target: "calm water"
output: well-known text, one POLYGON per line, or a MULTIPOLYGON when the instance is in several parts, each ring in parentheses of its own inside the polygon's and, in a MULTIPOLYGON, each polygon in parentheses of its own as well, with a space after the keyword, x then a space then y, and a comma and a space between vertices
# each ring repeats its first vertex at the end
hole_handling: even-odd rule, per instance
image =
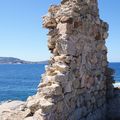
POLYGON ((109 66, 115 70, 115 73, 114 78, 116 82, 120 82, 120 63, 110 63, 110 65, 109 66))
POLYGON ((40 81, 40 76, 43 72, 44 74, 44 66, 46 65, 34 64, 21 64, 17 65, 0 65, 0 101, 11 100, 15 99, 15 100, 17 99, 22 100, 26 100, 27 96, 35 94, 36 92, 37 87, 40 81))
MULTIPOLYGON (((38 85, 40 81, 40 77, 43 72, 44 74, 44 66, 46 65, 34 64, 21 64, 23 65, 19 64, 21 65, 0 65, 0 101, 11 100, 15 100, 17 99, 22 100, 26 100, 27 97, 36 93, 36 90, 38 85)), ((116 71, 115 75, 115 79, 116 81, 120 81, 120 63, 110 63, 110 67, 112 67, 116 71)))

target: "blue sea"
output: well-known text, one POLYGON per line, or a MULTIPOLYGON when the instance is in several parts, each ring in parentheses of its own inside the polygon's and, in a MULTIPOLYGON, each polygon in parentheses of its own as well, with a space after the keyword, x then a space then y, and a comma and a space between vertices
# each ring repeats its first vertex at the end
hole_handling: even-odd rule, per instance
POLYGON ((45 73, 44 72, 44 70, 45 64, 8 64, 1 64, 0 67, 0 101, 13 100, 26 100, 28 96, 35 94, 37 90, 37 87, 39 83, 41 78, 41 74, 45 73))
MULTIPOLYGON (((0 67, 0 101, 15 100, 26 100, 28 96, 34 95, 36 93, 38 84, 39 84, 41 78, 41 74, 43 74, 45 70, 45 64, 12 64, 1 64, 0 67)), ((120 63, 110 63, 110 65, 109 66, 114 69, 116 73, 115 74, 115 80, 118 82, 120 82, 120 63)))
POLYGON ((115 74, 114 75, 114 79, 116 82, 120 82, 120 62, 118 63, 110 63, 109 65, 113 70, 114 68, 115 74))

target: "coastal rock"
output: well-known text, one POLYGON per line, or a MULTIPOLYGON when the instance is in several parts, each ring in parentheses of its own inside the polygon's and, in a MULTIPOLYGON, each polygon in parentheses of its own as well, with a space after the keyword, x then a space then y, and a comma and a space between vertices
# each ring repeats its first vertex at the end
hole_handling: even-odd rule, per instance
POLYGON ((8 110, 20 110, 23 105, 24 107, 25 103, 26 102, 20 101, 11 101, 9 102, 10 101, 6 102, 0 105, 0 113, 1 113, 8 110))
POLYGON ((25 106, 25 102, 19 101, 12 101, 10 102, 6 102, 0 105, 0 120, 23 120, 30 112, 30 110, 23 111, 22 112, 21 107, 25 106))
POLYGON ((32 117, 28 117, 23 120, 34 120, 34 118, 32 117))

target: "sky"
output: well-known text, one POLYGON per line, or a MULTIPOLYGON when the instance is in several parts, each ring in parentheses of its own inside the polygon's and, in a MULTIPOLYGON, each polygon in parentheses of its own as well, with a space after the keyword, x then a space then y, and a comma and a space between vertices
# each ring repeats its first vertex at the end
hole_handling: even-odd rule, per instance
MULTIPOLYGON (((56 4, 60 3, 60 0, 10 0, 0 0, 0 56, 3 57, 16 57, 24 60, 35 61, 39 61, 48 60, 50 56, 49 49, 48 51, 47 44, 47 34, 48 30, 42 28, 42 16, 46 14, 48 9, 51 4, 56 4)), ((120 9, 120 0, 99 0, 99 4, 100 18, 109 23, 109 38, 105 41, 107 42, 106 44, 108 48, 108 60, 111 62, 120 62, 120 40, 119 42, 120 34, 120 17, 119 13, 120 9)))

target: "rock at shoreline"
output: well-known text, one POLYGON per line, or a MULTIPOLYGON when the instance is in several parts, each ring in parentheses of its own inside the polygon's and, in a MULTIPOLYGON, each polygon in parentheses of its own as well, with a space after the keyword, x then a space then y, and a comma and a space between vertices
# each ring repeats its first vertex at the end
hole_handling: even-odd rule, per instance
POLYGON ((0 105, 0 113, 2 113, 3 111, 12 110, 16 110, 14 109, 18 110, 22 108, 21 107, 26 103, 22 101, 9 101, 11 102, 7 101, 9 102, 4 102, 4 103, 0 105))
POLYGON ((0 120, 23 120, 25 116, 27 116, 28 113, 29 115, 29 111, 22 111, 23 107, 24 109, 25 102, 21 101, 11 101, 9 102, 10 101, 6 102, 0 105, 0 120))

